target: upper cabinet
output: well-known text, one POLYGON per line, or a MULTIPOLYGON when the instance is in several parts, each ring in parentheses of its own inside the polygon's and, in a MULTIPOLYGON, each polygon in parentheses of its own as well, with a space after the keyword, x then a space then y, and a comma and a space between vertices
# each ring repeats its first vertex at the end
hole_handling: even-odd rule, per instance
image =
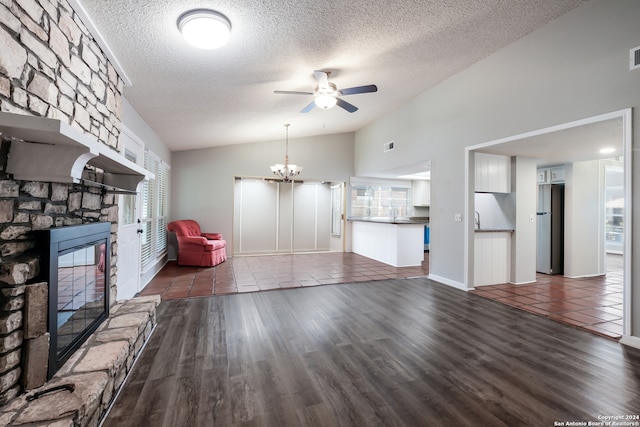
POLYGON ((558 167, 553 167, 549 169, 549 182, 552 183, 563 183, 565 180, 565 168, 564 166, 560 166, 558 167))
POLYGON ((430 206, 430 180, 417 180, 412 182, 412 194, 413 206, 430 206))
POLYGON ((511 158, 506 156, 495 155, 475 152, 475 192, 502 193, 511 193, 511 158))
POLYGON ((562 166, 558 166, 547 168, 537 169, 537 184, 560 183, 565 183, 565 167, 563 164, 562 166))

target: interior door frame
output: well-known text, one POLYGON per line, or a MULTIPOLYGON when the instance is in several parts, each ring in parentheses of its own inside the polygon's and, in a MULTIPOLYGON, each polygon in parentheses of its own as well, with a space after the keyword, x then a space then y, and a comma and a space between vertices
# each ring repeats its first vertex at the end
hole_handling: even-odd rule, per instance
MULTIPOLYGON (((121 219, 121 213, 119 208, 118 231, 119 235, 122 227, 136 228, 137 244, 137 259, 136 274, 134 278, 135 282, 135 293, 139 292, 142 287, 140 249, 141 243, 139 230, 142 205, 142 201, 141 192, 143 183, 138 184, 135 196, 134 213, 133 223, 129 224, 122 224, 121 219)), ((125 149, 136 155, 136 164, 143 166, 145 145, 143 141, 130 130, 126 126, 122 125, 121 134, 126 135, 129 140, 136 145, 134 149, 125 143, 122 147, 122 155, 125 156, 125 149)), ((118 204, 120 208, 122 205, 123 195, 118 195, 118 204)), ((121 262, 122 257, 118 257, 118 262, 121 262)))
MULTIPOLYGON (((620 343, 626 343, 634 339, 631 335, 631 303, 632 299, 631 278, 631 269, 632 251, 631 242, 633 234, 632 229, 632 132, 633 112, 631 108, 612 112, 533 131, 483 143, 476 145, 465 147, 465 187, 464 216, 467 220, 464 229, 464 285, 468 291, 473 288, 473 267, 474 263, 473 242, 473 217, 472 210, 474 193, 473 180, 473 160, 474 150, 526 138, 608 120, 622 118, 624 171, 624 186, 625 208, 623 214, 624 228, 623 237, 624 241, 623 246, 623 335, 620 343)), ((633 346, 637 346, 634 340, 633 346)))

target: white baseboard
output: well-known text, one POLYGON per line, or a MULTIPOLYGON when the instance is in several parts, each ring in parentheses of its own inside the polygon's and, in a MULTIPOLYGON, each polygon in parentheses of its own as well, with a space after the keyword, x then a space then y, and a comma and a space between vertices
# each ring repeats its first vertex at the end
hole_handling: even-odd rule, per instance
POLYGON ((629 335, 623 335, 619 341, 621 344, 640 349, 640 337, 633 336, 629 335))
POLYGON ((468 291, 471 290, 467 288, 464 283, 459 282, 455 281, 439 276, 431 274, 430 274, 426 277, 429 279, 464 291, 468 291))
POLYGON ((595 274, 580 275, 572 276, 564 274, 563 276, 567 278, 573 279, 590 278, 595 277, 599 277, 607 274, 605 273, 593 273, 595 274))
POLYGON ((517 282, 509 282, 509 283, 517 286, 522 285, 530 284, 532 283, 536 283, 536 281, 534 279, 533 281, 517 282))

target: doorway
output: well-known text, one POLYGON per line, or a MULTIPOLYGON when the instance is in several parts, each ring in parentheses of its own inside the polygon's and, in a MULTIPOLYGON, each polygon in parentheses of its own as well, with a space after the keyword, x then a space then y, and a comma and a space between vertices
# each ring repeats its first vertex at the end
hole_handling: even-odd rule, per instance
MULTIPOLYGON (((467 196, 465 206, 466 218, 473 218, 473 156, 476 151, 518 158, 536 159, 538 166, 550 166, 556 164, 574 165, 584 162, 600 160, 602 164, 614 156, 619 160, 618 165, 622 170, 621 197, 615 202, 630 207, 631 193, 631 110, 627 109, 519 135, 481 144, 467 148, 467 196), (603 145, 614 145, 618 151, 614 154, 603 154, 599 152, 603 145)), ((628 302, 630 297, 631 281, 630 266, 627 258, 630 253, 631 219, 631 208, 618 211, 619 216, 617 221, 625 226, 620 230, 619 260, 622 266, 620 283, 622 288, 622 336, 630 334, 630 311, 628 302)), ((473 222, 469 220, 465 231, 467 270, 465 278, 468 289, 474 288, 473 268, 475 256, 473 245, 473 222)), ((569 246, 564 252, 570 256, 574 255, 574 260, 579 259, 577 246, 574 242, 574 247, 569 246)), ((601 230, 597 231, 603 246, 606 238, 604 219, 601 230)), ((527 286, 526 284, 504 284, 520 288, 527 286)), ((604 277, 615 277, 617 273, 607 272, 604 277)), ((602 218, 606 218, 604 202, 602 207, 602 218)), ((569 280, 580 280, 586 277, 574 277, 569 280)))
MULTIPOLYGON (((134 297, 140 290, 140 264, 141 254, 140 227, 141 197, 136 193, 119 195, 118 250, 117 268, 118 272, 118 299, 128 299, 134 297)), ((123 146, 125 158, 143 167, 144 157, 144 143, 123 126, 120 138, 123 146)), ((143 183, 139 183, 138 190, 142 187, 143 183)))

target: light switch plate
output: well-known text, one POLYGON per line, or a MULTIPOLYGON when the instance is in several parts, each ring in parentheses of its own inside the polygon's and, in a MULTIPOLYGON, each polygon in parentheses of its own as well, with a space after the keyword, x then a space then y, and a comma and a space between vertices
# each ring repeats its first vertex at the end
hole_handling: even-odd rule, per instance
POLYGON ((454 214, 454 221, 457 222, 461 222, 462 220, 462 215, 461 213, 458 213, 454 214))

